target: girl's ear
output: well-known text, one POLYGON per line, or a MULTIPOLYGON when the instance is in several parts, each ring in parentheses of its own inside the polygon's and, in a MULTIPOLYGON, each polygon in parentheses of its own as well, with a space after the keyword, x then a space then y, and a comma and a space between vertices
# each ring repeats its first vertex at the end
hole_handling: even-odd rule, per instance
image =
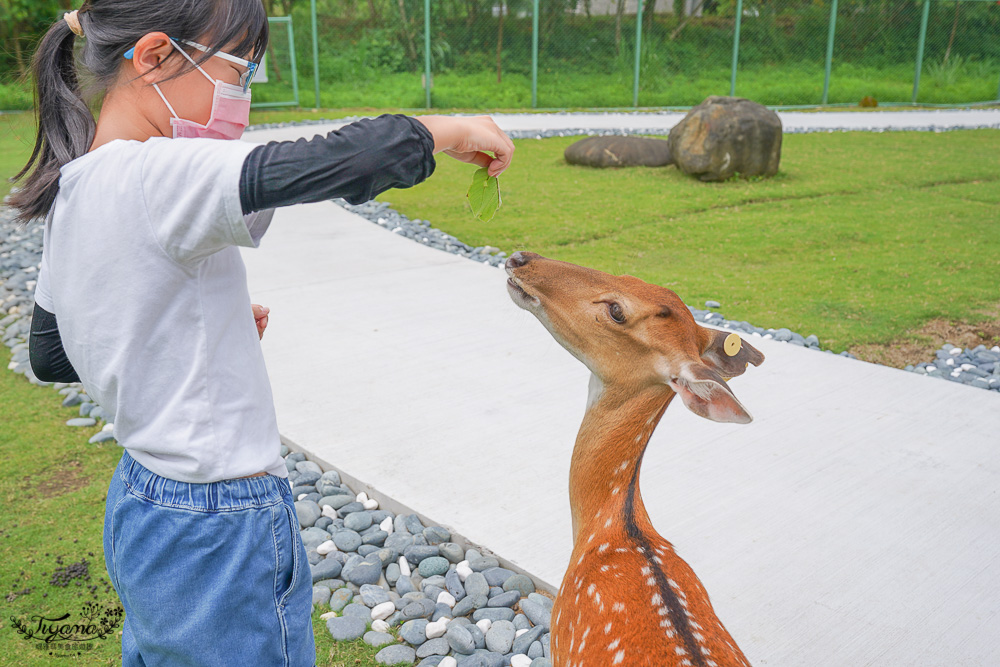
POLYGON ((158 83, 164 76, 160 69, 160 65, 172 54, 173 48, 168 36, 162 32, 152 32, 146 34, 138 40, 134 48, 131 61, 137 76, 142 79, 148 84, 158 83))

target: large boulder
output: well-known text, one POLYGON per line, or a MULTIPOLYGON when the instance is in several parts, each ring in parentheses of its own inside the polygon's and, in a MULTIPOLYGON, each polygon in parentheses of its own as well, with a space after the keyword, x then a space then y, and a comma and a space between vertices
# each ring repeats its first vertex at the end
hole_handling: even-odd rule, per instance
POLYGON ((564 152, 565 160, 572 164, 602 168, 611 167, 646 166, 658 167, 672 164, 670 149, 667 140, 633 136, 599 136, 585 138, 570 145, 564 152))
POLYGON ((782 139, 782 124, 776 113, 755 102, 742 98, 711 96, 694 108, 670 131, 668 141, 671 153, 678 168, 705 181, 725 180, 737 173, 741 176, 772 176, 778 172, 782 139))

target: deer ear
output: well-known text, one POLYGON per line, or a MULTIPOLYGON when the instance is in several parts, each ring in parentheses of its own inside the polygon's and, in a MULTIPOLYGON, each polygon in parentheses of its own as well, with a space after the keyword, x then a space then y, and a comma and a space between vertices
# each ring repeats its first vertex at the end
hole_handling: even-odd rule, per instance
POLYGON ((698 415, 717 422, 740 423, 748 423, 752 421, 752 417, 735 396, 719 373, 706 365, 694 363, 685 366, 678 377, 670 379, 668 384, 681 398, 687 408, 698 415))
POLYGON ((743 374, 750 364, 758 367, 764 360, 764 355, 750 345, 735 333, 700 327, 699 337, 701 338, 702 346, 701 361, 719 373, 723 378, 728 379, 743 374))

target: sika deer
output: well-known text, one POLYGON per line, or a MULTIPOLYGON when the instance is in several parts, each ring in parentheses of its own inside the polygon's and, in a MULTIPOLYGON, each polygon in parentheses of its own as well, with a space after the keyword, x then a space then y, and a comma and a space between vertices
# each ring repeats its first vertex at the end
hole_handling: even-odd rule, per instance
POLYGON ((640 463, 650 436, 676 394, 692 412, 715 421, 749 423, 752 418, 732 393, 725 380, 743 373, 750 364, 759 365, 765 357, 738 336, 700 327, 676 293, 629 276, 617 276, 519 251, 506 261, 509 294, 517 305, 535 315, 557 341, 592 371, 587 408, 573 451, 569 483, 574 549, 553 609, 552 656, 554 667, 621 665, 729 667, 750 665, 717 617, 699 578, 652 526, 638 489, 640 463))

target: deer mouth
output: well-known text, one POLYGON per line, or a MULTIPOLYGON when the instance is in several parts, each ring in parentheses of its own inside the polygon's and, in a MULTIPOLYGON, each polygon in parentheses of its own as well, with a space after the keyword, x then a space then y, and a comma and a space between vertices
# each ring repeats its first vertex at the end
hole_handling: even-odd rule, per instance
POLYGON ((531 295, 523 288, 519 280, 514 275, 509 275, 507 282, 507 286, 508 292, 515 304, 524 309, 528 309, 539 306, 540 302, 538 298, 531 295))

